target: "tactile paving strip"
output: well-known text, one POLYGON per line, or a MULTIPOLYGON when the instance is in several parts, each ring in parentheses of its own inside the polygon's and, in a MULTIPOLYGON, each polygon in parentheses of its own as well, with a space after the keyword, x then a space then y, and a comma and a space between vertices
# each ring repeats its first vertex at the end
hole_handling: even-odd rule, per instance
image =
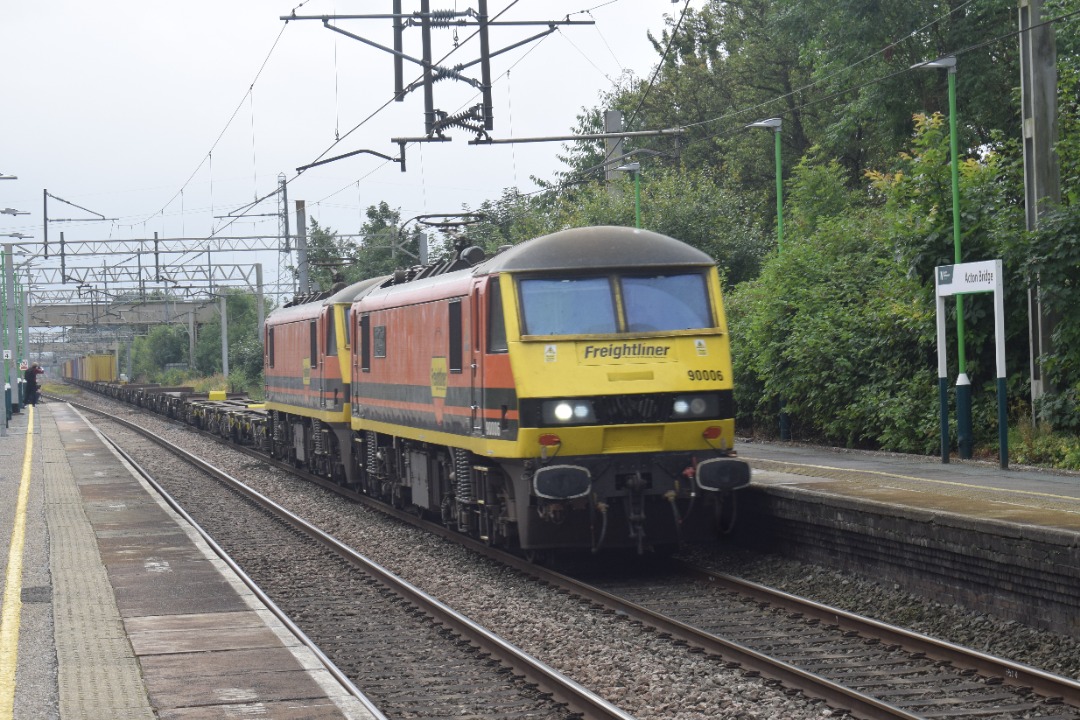
POLYGON ((52 571, 60 708, 63 720, 101 720, 105 718, 141 719, 152 720, 155 716, 146 694, 139 665, 124 630, 107 576, 99 555, 94 533, 82 507, 82 501, 60 441, 56 421, 43 415, 41 419, 43 473, 46 501, 46 517, 51 538, 50 562, 52 571))

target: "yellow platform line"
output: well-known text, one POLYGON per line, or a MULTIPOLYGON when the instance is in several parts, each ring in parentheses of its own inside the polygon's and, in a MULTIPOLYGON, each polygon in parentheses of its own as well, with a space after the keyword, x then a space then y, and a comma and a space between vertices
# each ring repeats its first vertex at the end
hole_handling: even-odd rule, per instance
POLYGON ((34 405, 28 407, 27 435, 21 481, 19 490, 9 551, 2 610, 0 618, 0 719, 13 718, 14 704, 19 634, 21 618, 21 597, 26 519, 32 463, 34 415, 34 405))
POLYGON ((792 468, 807 468, 856 475, 875 475, 892 478, 962 488, 1060 500, 1077 501, 1077 497, 1041 492, 999 487, 990 485, 979 485, 914 476, 905 475, 893 472, 845 468, 822 465, 816 465, 761 458, 755 458, 743 455, 742 459, 752 463, 771 463, 792 468))

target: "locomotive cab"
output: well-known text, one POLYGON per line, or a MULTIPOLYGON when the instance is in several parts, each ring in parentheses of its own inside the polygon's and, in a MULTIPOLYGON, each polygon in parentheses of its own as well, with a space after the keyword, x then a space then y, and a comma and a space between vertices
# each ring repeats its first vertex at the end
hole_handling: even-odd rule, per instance
POLYGON ((518 447, 520 462, 511 472, 520 472, 517 515, 523 547, 581 546, 601 547, 674 545, 691 525, 695 502, 703 495, 716 510, 731 492, 749 483, 749 468, 733 456, 734 420, 729 347, 717 272, 711 258, 677 241, 653 233, 617 228, 591 228, 567 232, 566 257, 557 262, 546 252, 542 267, 531 267, 527 257, 507 258, 502 264, 502 295, 510 359, 518 397, 518 447))

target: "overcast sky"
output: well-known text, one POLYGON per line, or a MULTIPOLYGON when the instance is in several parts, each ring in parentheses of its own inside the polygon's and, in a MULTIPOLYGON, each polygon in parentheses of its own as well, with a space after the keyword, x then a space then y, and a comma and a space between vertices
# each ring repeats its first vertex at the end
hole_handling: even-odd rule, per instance
MULTIPOLYGON (((14 0, 4 4, 0 35, 4 83, 0 119, 0 173, 19 177, 0 181, 0 207, 30 212, 24 216, 0 215, 0 234, 19 232, 42 238, 42 190, 117 221, 49 224, 50 241, 63 230, 69 239, 205 236, 216 230, 227 235, 277 234, 275 217, 239 221, 223 232, 222 216, 274 190, 280 172, 293 179, 298 165, 363 148, 397 156, 392 138, 424 135, 423 92, 379 110, 393 95, 392 56, 322 27, 321 21, 280 21, 296 7, 296 15, 390 13, 391 0, 310 0, 305 3, 258 0, 114 0, 107 2, 14 0)), ((680 14, 686 2, 666 0, 489 0, 489 12, 503 20, 595 20, 595 26, 571 26, 493 59, 495 138, 556 135, 570 132, 582 107, 594 107, 624 72, 648 79, 659 59, 646 34, 660 35, 667 16, 680 14)), ((367 206, 384 200, 408 218, 424 213, 453 212, 498 197, 505 187, 535 190, 531 175, 549 180, 560 167, 557 143, 470 147, 466 130, 449 130, 453 142, 409 147, 406 172, 373 156, 358 156, 306 171, 289 185, 289 200, 303 199, 319 223, 344 233, 357 232, 367 206)), ((435 107, 452 113, 479 102, 476 89, 446 80, 435 85, 435 107)), ((339 20, 339 27, 386 45, 392 44, 389 20, 339 20)), ((500 49, 544 29, 540 27, 492 27, 492 50, 500 49)), ((468 28, 456 31, 462 47, 447 63, 477 58, 480 47, 468 28)), ((453 48, 455 31, 441 28, 432 33, 436 59, 453 48)), ((93 217, 50 199, 50 218, 93 217)), ((432 9, 476 9, 476 0, 433 0, 432 9)), ((420 29, 407 29, 405 53, 420 57, 420 29)), ((419 76, 419 68, 406 62, 406 83, 419 76)), ((276 198, 252 212, 276 213, 276 198)), ((403 0, 406 12, 419 10, 419 0, 403 0)))

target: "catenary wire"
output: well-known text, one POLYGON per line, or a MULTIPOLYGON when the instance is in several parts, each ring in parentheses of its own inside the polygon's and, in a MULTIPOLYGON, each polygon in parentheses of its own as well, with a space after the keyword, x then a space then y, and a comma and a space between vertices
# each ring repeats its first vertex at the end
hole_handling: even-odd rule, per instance
MULTIPOLYGON (((205 163, 208 156, 216 147, 234 120, 256 84, 284 34, 285 26, 283 26, 276 37, 250 85, 212 145, 210 149, 176 193, 157 211, 146 217, 143 223, 162 213, 179 195, 182 190, 189 184, 205 163)), ((133 223, 131 227, 139 223, 133 223)))

